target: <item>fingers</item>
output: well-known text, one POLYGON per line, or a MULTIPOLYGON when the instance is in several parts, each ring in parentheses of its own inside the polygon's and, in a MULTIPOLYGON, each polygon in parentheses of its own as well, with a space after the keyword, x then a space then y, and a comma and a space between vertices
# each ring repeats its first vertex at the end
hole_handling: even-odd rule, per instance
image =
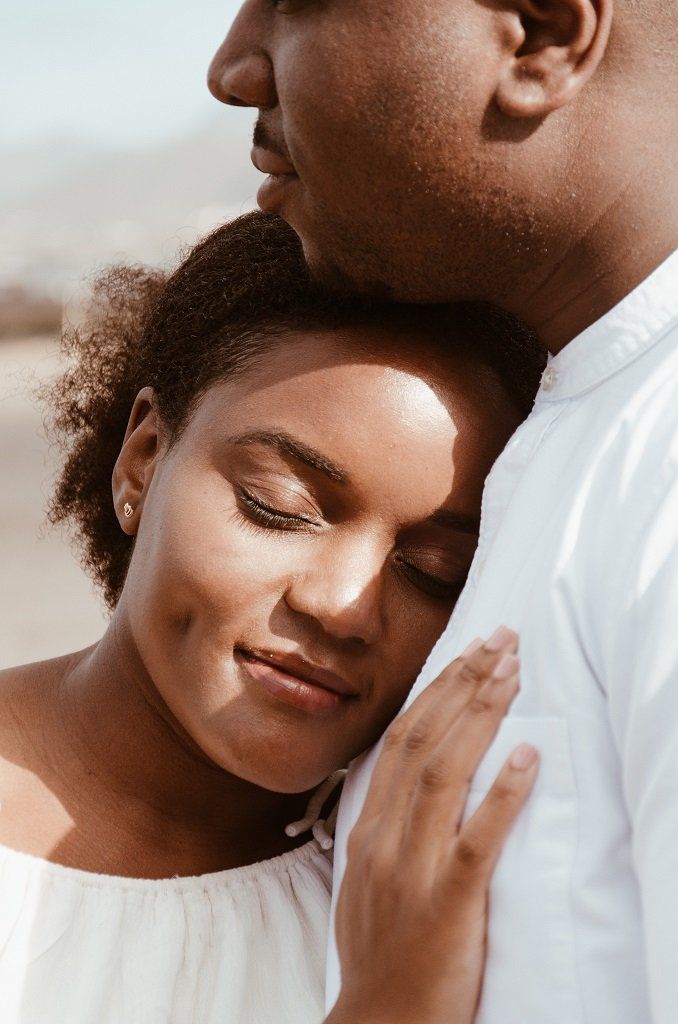
POLYGON ((521 744, 506 762, 491 788, 476 811, 463 826, 454 845, 451 856, 449 878, 455 888, 459 886, 471 891, 487 887, 501 851, 515 821, 531 793, 538 773, 539 755, 536 749, 528 744, 521 744))
POLYGON ((407 821, 410 842, 417 848, 429 848, 431 869, 436 870, 440 859, 446 860, 450 849, 450 839, 456 834, 466 802, 473 775, 495 736, 503 718, 519 690, 519 661, 516 655, 506 653, 497 661, 488 680, 451 724, 437 746, 420 766, 418 774, 411 789, 407 821))
POLYGON ((420 745, 429 750, 436 744, 444 733, 450 721, 463 711, 469 702, 473 700, 479 689, 486 681, 500 657, 505 653, 518 653, 518 635, 502 625, 484 644, 480 639, 474 640, 417 698, 402 716, 407 732, 403 743, 406 753, 416 754, 420 745), (444 705, 445 713, 441 718, 441 705, 444 705))
POLYGON ((400 804, 415 780, 421 761, 430 755, 454 721, 474 698, 504 653, 515 653, 518 648, 518 635, 502 625, 485 643, 477 639, 423 691, 405 712, 392 723, 385 735, 383 748, 375 767, 362 816, 364 820, 382 811, 386 805, 400 804))

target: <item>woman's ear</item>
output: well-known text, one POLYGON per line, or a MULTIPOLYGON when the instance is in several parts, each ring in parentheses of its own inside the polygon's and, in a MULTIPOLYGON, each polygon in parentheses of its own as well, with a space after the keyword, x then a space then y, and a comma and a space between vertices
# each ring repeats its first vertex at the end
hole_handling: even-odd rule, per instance
POLYGON ((508 57, 504 63, 495 94, 496 104, 504 115, 515 119, 543 117, 571 101, 595 72, 605 52, 610 34, 614 0, 501 0, 504 50, 508 57))
POLYGON ((114 506, 119 523, 124 532, 131 536, 136 536, 145 497, 160 454, 162 431, 153 388, 145 387, 137 395, 131 412, 122 447, 114 468, 112 478, 112 487, 114 506))

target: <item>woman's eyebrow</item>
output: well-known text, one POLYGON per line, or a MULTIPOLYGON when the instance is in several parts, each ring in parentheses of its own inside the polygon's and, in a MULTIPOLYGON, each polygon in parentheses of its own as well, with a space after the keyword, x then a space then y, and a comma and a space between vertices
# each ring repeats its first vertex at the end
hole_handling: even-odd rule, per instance
POLYGON ((475 535, 479 534, 480 524, 480 518, 453 510, 445 509, 440 509, 430 516, 429 521, 447 528, 475 535))
POLYGON ((300 440, 284 432, 263 430, 250 432, 231 438, 231 443, 243 446, 257 444, 267 446, 284 455, 289 456, 313 469, 322 473, 334 482, 345 483, 349 475, 340 467, 325 456, 300 440))

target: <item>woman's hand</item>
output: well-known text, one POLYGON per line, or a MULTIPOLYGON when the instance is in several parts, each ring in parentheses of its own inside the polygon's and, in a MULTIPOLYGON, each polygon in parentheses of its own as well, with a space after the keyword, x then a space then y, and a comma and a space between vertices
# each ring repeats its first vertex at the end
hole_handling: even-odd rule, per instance
POLYGON ((362 813, 349 838, 347 867, 338 902, 336 928, 342 971, 342 993, 326 1024, 472 1024, 477 1009, 484 966, 489 882, 505 838, 532 788, 537 773, 538 753, 526 744, 513 753, 477 811, 462 827, 461 822, 471 780, 519 688, 517 635, 503 626, 486 644, 476 641, 388 729, 362 813))

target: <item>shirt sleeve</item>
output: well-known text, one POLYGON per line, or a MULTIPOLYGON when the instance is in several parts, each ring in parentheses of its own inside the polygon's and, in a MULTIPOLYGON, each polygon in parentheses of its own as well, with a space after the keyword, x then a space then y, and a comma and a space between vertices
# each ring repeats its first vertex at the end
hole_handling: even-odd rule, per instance
POLYGON ((609 603, 603 611, 605 622, 604 678, 612 729, 620 756, 624 792, 632 827, 632 850, 641 892, 648 976, 654 1024, 675 1024, 678 1020, 678 970, 675 963, 678 940, 678 486, 674 461, 671 471, 652 483, 638 502, 646 510, 617 534, 615 585, 608 592, 609 603))

